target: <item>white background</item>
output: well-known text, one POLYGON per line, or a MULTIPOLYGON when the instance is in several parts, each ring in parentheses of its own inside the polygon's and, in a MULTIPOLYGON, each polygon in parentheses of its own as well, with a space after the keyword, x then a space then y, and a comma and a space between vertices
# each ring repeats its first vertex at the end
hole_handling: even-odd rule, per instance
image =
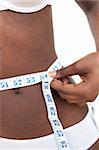
MULTIPOLYGON (((53 22, 54 32, 55 46, 57 54, 60 58, 64 65, 65 66, 66 66, 74 62, 88 54, 92 52, 96 51, 95 43, 89 26, 87 19, 84 13, 74 0, 53 0, 52 5, 53 22)), ((93 105, 95 109, 95 114, 94 114, 99 127, 99 119, 98 115, 99 111, 99 97, 94 101, 96 102, 91 103, 92 107, 93 105)), ((79 80, 79 78, 77 78, 76 81, 77 83, 79 80)))

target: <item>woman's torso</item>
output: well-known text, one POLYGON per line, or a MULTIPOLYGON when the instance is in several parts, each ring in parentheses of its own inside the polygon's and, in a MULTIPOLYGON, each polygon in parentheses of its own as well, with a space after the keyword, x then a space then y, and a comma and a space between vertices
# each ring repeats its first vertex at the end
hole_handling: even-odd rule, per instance
MULTIPOLYGON (((9 11, 4 11, 0 12, 0 79, 24 74, 26 74, 41 71, 47 70, 47 69, 54 61, 57 57, 54 49, 53 30, 52 25, 51 10, 50 5, 41 10, 35 13, 27 14, 17 13, 9 11)), ((0 121, 1 119, 0 128, 0 136, 2 137, 18 139, 26 139, 38 137, 46 135, 52 133, 51 127, 47 118, 47 114, 43 96, 41 88, 41 83, 33 86, 18 89, 20 91, 15 90, 11 90, 5 91, 0 92, 0 121)), ((58 94, 54 91, 53 93, 54 99, 58 109, 59 117, 65 128, 80 121, 85 115, 87 111, 87 106, 81 107, 73 104, 69 104, 61 99, 58 94)))

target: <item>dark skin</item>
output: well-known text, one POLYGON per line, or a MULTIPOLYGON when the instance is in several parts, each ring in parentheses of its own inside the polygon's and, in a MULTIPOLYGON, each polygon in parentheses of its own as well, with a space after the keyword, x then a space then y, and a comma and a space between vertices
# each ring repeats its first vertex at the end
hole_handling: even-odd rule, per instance
MULTIPOLYGON (((9 11, 4 11, 0 13, 0 41, 1 50, 0 48, 1 63, 0 78, 4 78, 18 75, 47 70, 47 69, 57 57, 54 50, 53 37, 53 33, 51 15, 51 9, 49 5, 41 11, 35 13, 29 14, 25 14, 17 13, 9 11)), ((2 122, 1 127, 1 134, 0 132, 1 137, 11 138, 18 139, 26 139, 43 136, 52 133, 52 132, 47 116, 44 100, 42 95, 41 84, 38 84, 33 86, 17 89, 19 90, 12 90, 4 91, 0 93, 1 113, 1 118, 2 122)), ((64 126, 67 127, 78 122, 83 119, 87 112, 87 105, 82 108, 76 105, 71 105, 66 102, 62 101, 58 94, 56 92, 52 92, 58 108, 59 115, 64 126), (73 116, 73 120, 69 119, 73 116)))
MULTIPOLYGON (((88 19, 93 36, 95 40, 97 50, 98 51, 91 54, 90 54, 74 63, 69 66, 62 69, 56 72, 51 72, 50 74, 54 79, 51 84, 51 87, 55 89, 63 100, 68 101, 68 103, 72 104, 76 104, 80 106, 81 107, 87 104, 85 103, 87 102, 91 102, 95 100, 99 93, 99 2, 97 1, 95 1, 77 0, 78 5, 82 8, 86 15, 88 19), (69 78, 73 75, 78 75, 81 77, 82 81, 78 84, 72 83, 74 84, 69 84, 68 82, 69 78)), ((99 148, 99 141, 98 141, 89 149, 92 150, 94 149, 98 150, 99 148)))
POLYGON ((75 103, 81 106, 86 104, 86 102, 90 102, 95 100, 99 93, 99 54, 99 2, 95 1, 77 1, 77 2, 84 11, 86 14, 89 21, 90 26, 96 43, 97 52, 92 53, 81 59, 69 66, 56 72, 51 73, 50 75, 56 78, 51 84, 54 89, 57 90, 61 97, 70 103, 75 103), (77 75, 77 74, 82 78, 82 82, 78 84, 68 84, 68 78, 73 75, 77 75))
MULTIPOLYGON (((29 14, 24 14, 7 11, 0 12, 0 55, 1 59, 0 68, 0 78, 4 78, 19 75, 36 72, 46 70, 52 63, 57 57, 54 48, 53 30, 52 25, 51 12, 51 8, 52 7, 48 6, 38 12, 29 14)), ((52 132, 47 116, 46 109, 43 96, 42 95, 41 84, 36 84, 38 85, 17 89, 19 90, 11 90, 0 92, 0 105, 2 106, 0 112, 1 112, 0 117, 1 122, 0 126, 0 137, 10 138, 17 139, 28 139, 43 136, 52 133, 52 132)), ((58 110, 59 116, 64 128, 68 127, 82 120, 85 116, 87 112, 87 105, 80 107, 76 104, 70 104, 66 101, 63 101, 61 97, 59 96, 57 92, 52 90, 53 94, 58 110)), ((90 149, 94 150, 94 148, 90 149)), ((97 149, 98 150, 98 146, 97 149)))

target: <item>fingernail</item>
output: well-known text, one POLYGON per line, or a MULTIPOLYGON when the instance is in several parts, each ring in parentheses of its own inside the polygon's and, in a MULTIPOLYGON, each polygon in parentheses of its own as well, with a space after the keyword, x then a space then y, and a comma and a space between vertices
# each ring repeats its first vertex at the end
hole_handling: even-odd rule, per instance
POLYGON ((55 71, 51 71, 53 72, 49 72, 49 76, 52 77, 56 76, 57 72, 55 71))

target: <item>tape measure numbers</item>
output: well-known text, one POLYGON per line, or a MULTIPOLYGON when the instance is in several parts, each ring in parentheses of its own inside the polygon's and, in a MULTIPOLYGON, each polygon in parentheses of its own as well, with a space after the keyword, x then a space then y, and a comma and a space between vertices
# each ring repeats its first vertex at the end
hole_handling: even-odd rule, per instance
POLYGON ((58 70, 62 68, 62 66, 58 58, 48 69, 47 71, 41 72, 30 74, 19 76, 14 77, 10 78, 2 79, 0 81, 0 91, 2 91, 17 88, 29 86, 34 85, 40 82, 42 82, 42 89, 44 97, 44 98, 46 105, 48 114, 48 118, 51 124, 53 131, 55 135, 56 140, 58 147, 59 150, 70 150, 68 142, 61 123, 58 117, 57 111, 53 98, 50 87, 50 83, 52 80, 51 76, 50 78, 49 75, 49 71, 51 71, 58 70))

